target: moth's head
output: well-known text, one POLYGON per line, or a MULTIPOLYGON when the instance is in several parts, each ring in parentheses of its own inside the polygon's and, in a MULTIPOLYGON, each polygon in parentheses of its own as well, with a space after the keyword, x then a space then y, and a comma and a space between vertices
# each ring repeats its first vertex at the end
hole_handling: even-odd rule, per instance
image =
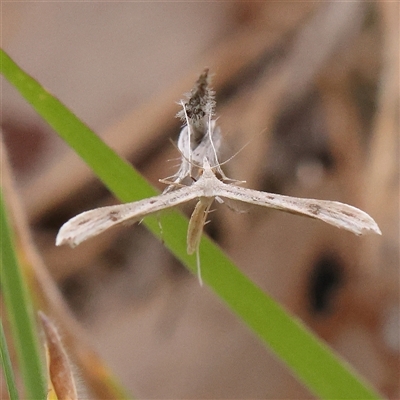
POLYGON ((220 181, 223 175, 218 171, 221 171, 218 164, 214 166, 211 166, 209 161, 207 157, 204 157, 203 161, 202 172, 202 176, 205 178, 213 178, 217 177, 220 181))
POLYGON ((207 157, 205 157, 203 158, 202 169, 201 167, 203 176, 207 176, 214 175, 214 173, 211 166, 209 161, 207 157))

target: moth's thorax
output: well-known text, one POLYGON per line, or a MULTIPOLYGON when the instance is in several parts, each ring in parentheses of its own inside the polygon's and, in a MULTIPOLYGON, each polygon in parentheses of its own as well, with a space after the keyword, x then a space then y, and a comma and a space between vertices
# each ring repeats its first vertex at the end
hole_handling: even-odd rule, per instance
POLYGON ((212 169, 207 161, 205 161, 205 165, 203 169, 203 172, 200 178, 196 183, 195 185, 201 188, 204 194, 204 197, 210 198, 211 197, 215 197, 215 192, 218 187, 221 183, 217 177, 215 175, 212 169))

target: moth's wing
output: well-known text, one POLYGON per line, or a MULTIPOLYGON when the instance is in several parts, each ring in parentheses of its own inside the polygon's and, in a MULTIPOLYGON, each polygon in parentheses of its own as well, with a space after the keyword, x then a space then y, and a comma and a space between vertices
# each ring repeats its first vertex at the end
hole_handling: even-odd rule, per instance
POLYGON ((218 196, 252 204, 276 209, 287 212, 303 215, 311 218, 318 219, 335 226, 352 232, 357 235, 371 233, 382 234, 377 224, 367 213, 349 205, 334 201, 299 198, 275 194, 248 189, 221 183, 215 190, 215 196, 218 196))
POLYGON ((191 148, 189 135, 189 131, 187 125, 185 125, 181 130, 177 143, 178 151, 182 154, 183 158, 189 159, 190 157, 191 148))
MULTIPOLYGON (((187 126, 184 126, 181 131, 178 139, 177 146, 178 149, 181 154, 181 162, 178 171, 170 177, 165 179, 171 179, 178 184, 182 182, 184 178, 190 175, 190 164, 188 160, 190 156, 190 145, 188 135, 188 130, 187 126)), ((170 191, 175 188, 172 184, 165 189, 164 193, 170 191)))
POLYGON ((221 136, 219 127, 215 126, 215 121, 211 121, 208 127, 210 133, 205 135, 202 140, 193 150, 192 155, 192 161, 197 165, 203 165, 204 158, 207 158, 211 166, 220 170, 218 158, 218 154, 220 149, 221 141, 221 136))
POLYGON ((58 233, 56 240, 56 245, 68 244, 73 247, 90 238, 97 235, 114 226, 124 223, 133 223, 141 219, 146 216, 164 209, 168 209, 196 198, 202 196, 202 190, 194 186, 189 187, 184 187, 174 191, 135 202, 99 208, 82 213, 67 221, 61 228, 58 233))

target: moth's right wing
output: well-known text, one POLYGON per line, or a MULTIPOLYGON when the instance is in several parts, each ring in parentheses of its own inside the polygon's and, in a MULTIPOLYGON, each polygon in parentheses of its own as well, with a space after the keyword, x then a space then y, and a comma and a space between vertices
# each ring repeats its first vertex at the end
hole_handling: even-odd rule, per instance
POLYGON ((321 220, 336 227, 350 231, 357 235, 372 233, 382 234, 376 222, 365 212, 355 207, 335 201, 300 198, 258 191, 226 184, 219 183, 214 190, 214 195, 224 199, 226 198, 260 206, 272 208, 321 220))
POLYGON ((56 245, 68 244, 72 247, 76 246, 88 239, 101 233, 110 228, 123 223, 133 223, 140 220, 144 217, 162 210, 171 208, 199 197, 203 194, 202 190, 193 185, 188 187, 183 187, 174 191, 135 202, 99 208, 81 213, 68 221, 61 227, 56 238, 56 245))

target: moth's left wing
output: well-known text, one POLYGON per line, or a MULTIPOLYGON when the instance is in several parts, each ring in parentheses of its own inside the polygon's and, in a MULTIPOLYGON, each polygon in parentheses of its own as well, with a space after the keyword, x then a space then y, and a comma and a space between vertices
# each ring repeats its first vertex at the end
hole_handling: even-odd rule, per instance
POLYGON ((321 220, 332 225, 352 232, 357 235, 372 233, 382 234, 376 222, 366 213, 355 207, 335 201, 320 200, 299 198, 258 191, 221 183, 214 191, 214 195, 243 202, 276 209, 287 212, 303 215, 312 218, 321 220))
POLYGON ((174 191, 135 202, 99 208, 82 213, 67 221, 61 228, 58 233, 56 240, 56 245, 68 244, 73 247, 90 238, 97 235, 114 226, 124 223, 133 223, 140 220, 146 216, 164 209, 168 209, 196 198, 200 197, 203 193, 201 189, 194 186, 183 187, 174 191))

